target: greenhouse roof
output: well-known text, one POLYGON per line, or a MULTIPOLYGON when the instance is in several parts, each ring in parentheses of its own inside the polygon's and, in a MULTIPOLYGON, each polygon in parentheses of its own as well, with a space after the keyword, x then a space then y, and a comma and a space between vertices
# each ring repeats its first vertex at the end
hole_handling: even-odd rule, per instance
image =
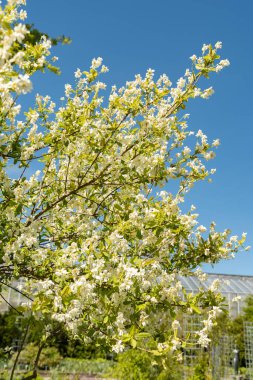
POLYGON ((207 273, 207 280, 202 281, 195 277, 180 277, 180 280, 183 286, 187 291, 195 293, 201 288, 207 289, 210 287, 214 280, 219 279, 221 282, 220 290, 222 294, 226 295, 231 294, 241 295, 242 296, 253 295, 253 276, 235 275, 231 275, 211 273, 207 273))

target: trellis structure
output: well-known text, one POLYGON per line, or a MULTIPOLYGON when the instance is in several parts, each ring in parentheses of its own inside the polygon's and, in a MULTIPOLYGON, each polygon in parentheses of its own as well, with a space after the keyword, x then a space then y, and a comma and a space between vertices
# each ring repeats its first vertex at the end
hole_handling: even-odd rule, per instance
POLYGON ((244 322, 244 326, 245 354, 245 358, 247 371, 248 375, 248 379, 252 380, 253 378, 253 322, 244 322))
MULTIPOLYGON (((199 288, 208 289, 216 279, 222 280, 221 281, 220 291, 227 301, 228 309, 230 316, 234 318, 238 316, 243 312, 244 302, 247 297, 253 294, 253 276, 226 275, 220 274, 207 274, 207 278, 204 280, 198 279, 195 277, 180 277, 180 281, 187 292, 196 293, 201 289, 199 288), (234 297, 238 298, 236 302, 233 302, 234 297)), ((219 380, 223 378, 228 378, 234 374, 233 365, 234 350, 236 347, 232 337, 224 334, 212 348, 209 357, 213 380, 219 380)), ((194 340, 194 332, 200 330, 202 325, 199 316, 194 316, 190 322, 190 318, 186 319, 184 323, 184 330, 185 334, 189 333, 192 338, 193 347, 185 352, 184 364, 186 369, 187 366, 192 368, 198 363, 197 358, 201 356, 201 350, 197 343, 197 339, 194 340)), ((245 344, 247 340, 247 346, 245 345, 246 364, 248 369, 249 376, 248 378, 253 380, 253 325, 247 324, 244 329, 245 339, 245 344)), ((186 373, 184 379, 188 379, 186 373)))
POLYGON ((188 316, 184 318, 183 327, 183 331, 185 336, 189 336, 188 342, 189 344, 189 348, 186 348, 188 349, 184 351, 184 365, 187 366, 193 367, 196 363, 196 358, 200 356, 199 355, 202 349, 200 345, 197 344, 197 340, 196 332, 202 329, 203 328, 203 324, 199 315, 191 315, 193 316, 188 316))
POLYGON ((226 335, 222 335, 217 343, 212 348, 212 354, 210 360, 210 364, 212 368, 212 380, 219 380, 222 378, 230 378, 228 377, 234 374, 233 364, 234 352, 236 348, 235 342, 232 336, 226 335))
POLYGON ((188 380, 191 375, 193 375, 194 368, 205 355, 208 357, 210 373, 209 373, 213 380, 220 380, 223 378, 228 378, 234 373, 233 366, 234 349, 236 348, 233 337, 226 335, 221 336, 215 344, 210 347, 208 351, 204 349, 197 343, 198 339, 196 332, 202 329, 203 325, 201 317, 196 315, 185 317, 183 327, 184 334, 189 336, 190 347, 184 350, 184 380, 188 380))

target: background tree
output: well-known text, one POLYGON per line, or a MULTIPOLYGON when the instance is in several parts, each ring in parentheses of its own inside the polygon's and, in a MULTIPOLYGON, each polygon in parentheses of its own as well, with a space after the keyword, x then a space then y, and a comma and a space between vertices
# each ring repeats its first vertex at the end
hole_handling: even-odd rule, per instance
POLYGON ((215 171, 206 169, 204 162, 216 156, 213 149, 219 145, 218 139, 210 143, 202 131, 189 131, 184 110, 189 99, 198 97, 207 98, 213 93, 212 88, 202 89, 197 85, 203 77, 208 78, 210 73, 219 71, 229 64, 228 60, 221 60, 217 52, 222 47, 220 42, 202 47, 202 56, 191 56, 191 70, 187 69, 174 88, 166 74, 154 80, 154 71, 149 69, 144 77, 138 75, 119 90, 113 85, 106 101, 101 93, 107 85, 100 81, 100 76, 108 71, 101 58, 94 59, 88 71, 76 70, 76 86, 66 85, 61 107, 57 107, 50 97, 37 95, 28 112, 22 115, 18 97, 31 89, 30 75, 39 70, 52 69, 54 57, 50 60, 51 41, 43 35, 38 42, 29 37, 31 32, 19 19, 24 20, 27 13, 19 7, 25 0, 9 0, 5 8, 0 10, 0 62, 0 113, 1 119, 0 162, 0 263, 1 285, 8 285, 14 279, 25 279, 22 293, 27 295, 29 302, 23 308, 32 311, 33 316, 45 324, 46 337, 53 331, 50 319, 64 324, 67 330, 87 343, 96 340, 97 344, 110 345, 115 352, 121 352, 126 345, 146 349, 149 338, 156 345, 151 351, 157 355, 172 352, 181 356, 181 349, 186 340, 180 333, 180 324, 176 317, 179 310, 187 314, 207 312, 207 317, 199 334, 199 343, 205 347, 209 341, 208 334, 219 311, 221 298, 214 289, 200 289, 198 295, 186 294, 178 276, 201 275, 197 268, 203 262, 214 263, 221 259, 228 258, 244 243, 245 233, 240 241, 236 236, 229 237, 229 231, 217 232, 213 222, 209 230, 198 224, 194 206, 185 214, 180 207, 186 194, 195 183, 206 178, 215 171), (159 317, 166 312, 169 324, 160 323, 159 317), (170 191, 171 182, 178 188, 170 191))

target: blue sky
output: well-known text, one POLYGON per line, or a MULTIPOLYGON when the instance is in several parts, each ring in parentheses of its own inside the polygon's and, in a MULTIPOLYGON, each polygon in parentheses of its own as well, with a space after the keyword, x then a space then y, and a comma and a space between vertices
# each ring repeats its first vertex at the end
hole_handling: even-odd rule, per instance
MULTIPOLYGON (((253 51, 253 26, 252 22, 253 6, 252 0, 185 0, 178 1, 164 0, 129 0, 125 1, 107 0, 88 1, 84 0, 48 0, 38 1, 27 0, 28 21, 34 23, 37 28, 54 36, 64 34, 72 38, 72 45, 56 48, 54 53, 60 57, 59 63, 63 74, 59 77, 53 75, 37 76, 34 83, 34 91, 43 94, 50 94, 57 100, 63 95, 64 83, 73 82, 73 73, 77 67, 84 69, 88 67, 93 57, 102 56, 110 71, 105 78, 108 84, 122 85, 126 80, 131 80, 136 73, 143 73, 150 67, 156 70, 157 74, 166 73, 174 83, 190 64, 189 58, 193 53, 199 54, 203 43, 223 41, 222 57, 230 59, 231 66, 209 80, 206 87, 213 86, 216 92, 209 101, 197 100, 191 102, 187 111, 191 114, 189 124, 192 130, 202 129, 210 139, 220 138, 221 142, 216 158, 211 165, 218 170, 211 183, 199 183, 186 198, 186 205, 194 204, 197 208, 200 224, 208 224, 214 220, 218 229, 230 228, 234 234, 248 233, 248 244, 253 245, 253 203, 252 199, 253 179, 252 141, 253 135, 252 125, 253 79, 252 73, 253 51)), ((222 262, 213 268, 205 266, 205 270, 217 272, 253 275, 253 252, 239 254, 234 260, 222 262)))

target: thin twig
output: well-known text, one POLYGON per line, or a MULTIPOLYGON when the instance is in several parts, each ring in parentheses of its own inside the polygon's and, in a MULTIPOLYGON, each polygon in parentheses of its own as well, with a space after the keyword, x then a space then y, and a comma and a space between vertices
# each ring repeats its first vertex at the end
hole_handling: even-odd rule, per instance
POLYGON ((16 288, 11 285, 8 284, 0 280, 0 283, 14 290, 22 295, 28 299, 32 301, 34 301, 32 298, 23 292, 16 288))
POLYGON ((11 373, 10 378, 9 380, 13 380, 14 373, 18 362, 19 357, 24 345, 28 332, 31 321, 31 316, 30 319, 28 321, 26 329, 24 334, 23 339, 21 343, 21 345, 15 359, 12 369, 11 373))
POLYGON ((6 299, 0 292, 0 297, 14 310, 20 315, 22 315, 22 313, 18 310, 6 300, 6 299))

